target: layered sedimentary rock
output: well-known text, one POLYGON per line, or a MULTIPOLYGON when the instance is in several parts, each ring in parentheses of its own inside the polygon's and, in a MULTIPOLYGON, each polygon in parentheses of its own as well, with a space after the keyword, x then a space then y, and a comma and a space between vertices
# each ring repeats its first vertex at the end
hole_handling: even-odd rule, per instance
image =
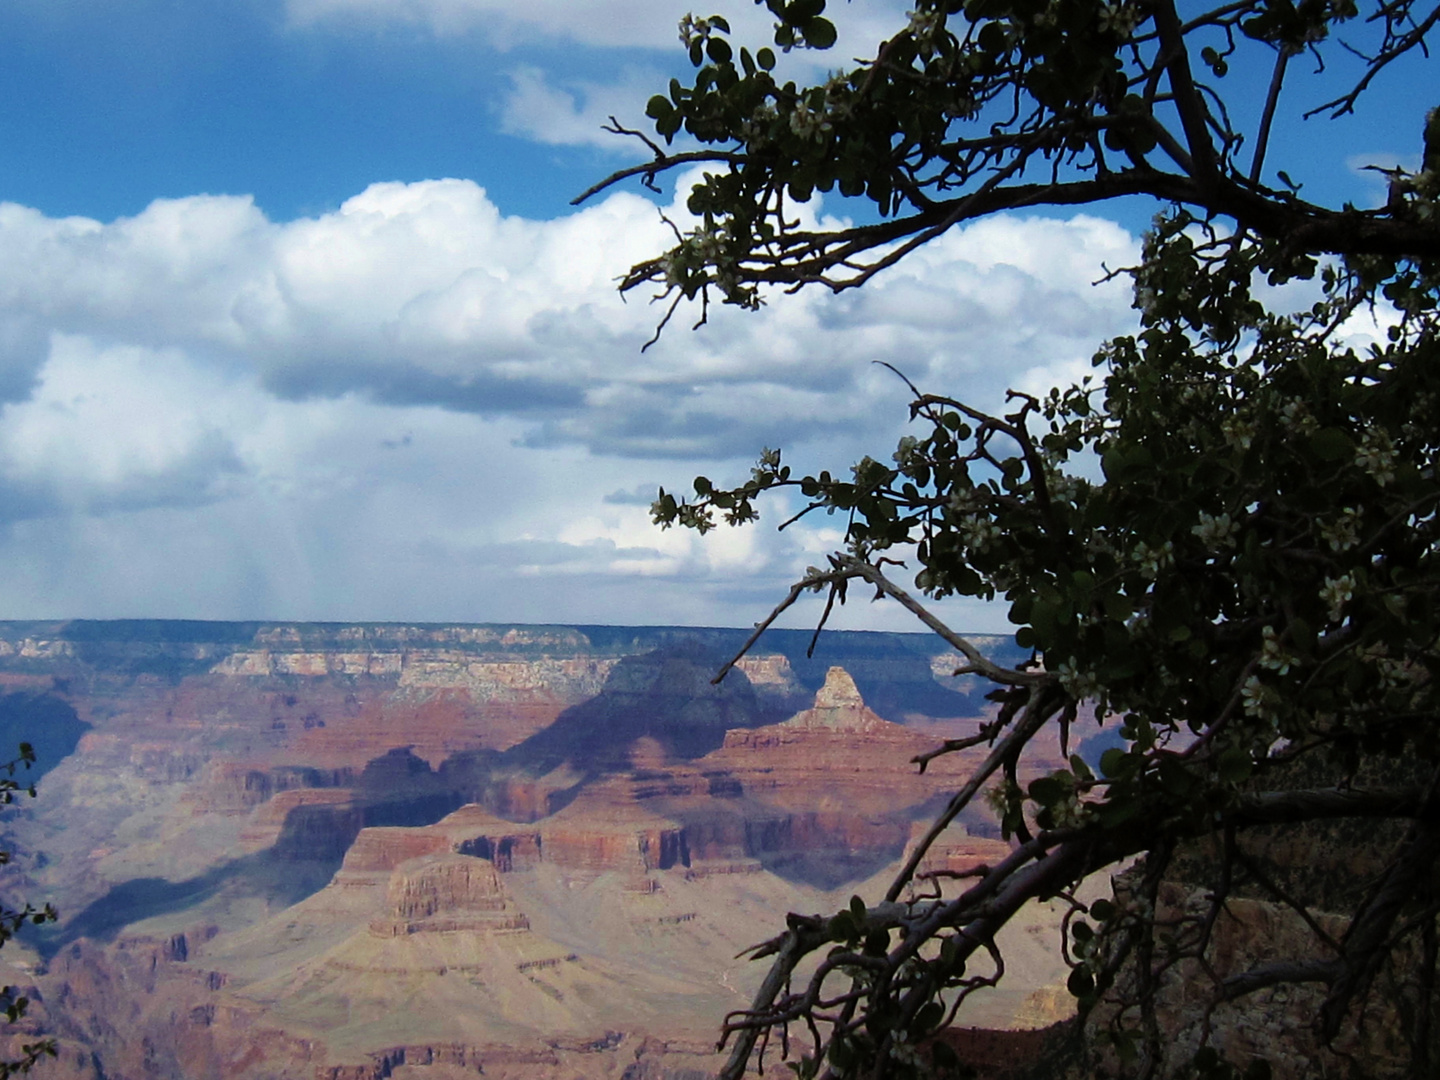
MULTIPOLYGON (((59 901, 65 917, 35 953, 4 951, 29 965, 6 976, 35 990, 34 1028, 60 1038, 64 1077, 449 1077, 456 1068, 527 1079, 580 1075, 652 1080, 716 1064, 708 1048, 718 1016, 743 1004, 759 973, 733 957, 794 910, 822 911, 844 903, 855 882, 896 862, 916 827, 985 748, 937 760, 922 777, 910 761, 945 735, 969 734, 983 714, 970 695, 946 689, 941 651, 927 639, 888 634, 822 638, 823 661, 805 660, 808 635, 775 635, 776 650, 745 658, 719 687, 709 681, 744 632, 653 629, 129 623, 0 625, 0 714, 72 716, 75 727, 34 808, 11 820, 16 894, 59 901)), ((933 864, 961 871, 1006 845, 958 833, 931 852, 933 864)), ((1026 995, 1053 978, 1037 959, 1026 995)), ((1047 751, 1025 768, 1043 770, 1059 754, 1047 751)))
POLYGON ((370 923, 371 932, 389 936, 430 932, 521 930, 529 928, 529 921, 515 906, 503 889, 498 871, 490 861, 473 856, 436 851, 405 862, 393 870, 387 891, 388 919, 370 923))
POLYGON ((362 829, 348 850, 341 867, 341 872, 360 873, 389 872, 407 860, 440 852, 453 852, 486 860, 502 873, 526 867, 539 860, 542 834, 533 827, 499 818, 477 805, 467 805, 431 825, 411 828, 377 827, 362 829))
MULTIPOLYGON (((918 866, 917 875, 921 877, 956 879, 975 875, 984 869, 996 865, 1013 852, 1010 844, 996 839, 969 835, 964 826, 951 824, 927 849, 918 866)), ((909 858, 926 829, 925 823, 917 823, 913 831, 911 843, 906 847, 905 858, 909 858)))

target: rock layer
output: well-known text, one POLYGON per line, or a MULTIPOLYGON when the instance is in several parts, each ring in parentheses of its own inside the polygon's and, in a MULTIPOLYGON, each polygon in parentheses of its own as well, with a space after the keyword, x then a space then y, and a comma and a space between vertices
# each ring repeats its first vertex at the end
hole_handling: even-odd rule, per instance
MULTIPOLYGON (((18 894, 61 901, 67 919, 8 981, 34 987, 34 1029, 56 1035, 63 1050, 58 1078, 403 1076, 439 1080, 461 1069, 524 1080, 579 1075, 649 1080, 716 1065, 708 1050, 717 1017, 743 1003, 758 974, 733 957, 791 911, 842 905, 855 882, 895 862, 915 828, 983 750, 939 759, 922 777, 910 761, 946 734, 969 734, 980 717, 970 696, 944 688, 937 647, 903 635, 837 635, 824 639, 825 661, 806 661, 807 634, 774 634, 775 651, 745 658, 718 688, 709 679, 745 633, 660 629, 127 623, 0 625, 0 683, 14 693, 53 695, 90 730, 45 780, 38 813, 13 820, 18 894)), ((970 835, 931 852, 933 865, 960 868, 1005 846, 970 835)))

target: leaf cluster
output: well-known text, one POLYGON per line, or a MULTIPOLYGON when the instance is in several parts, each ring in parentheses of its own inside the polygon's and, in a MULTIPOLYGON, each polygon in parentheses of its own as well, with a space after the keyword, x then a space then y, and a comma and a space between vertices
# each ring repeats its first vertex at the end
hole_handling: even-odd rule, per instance
MULTIPOLYGON (((33 798, 37 793, 33 782, 27 782, 17 774, 30 769, 35 761, 35 753, 30 743, 21 742, 16 757, 0 765, 0 805, 8 805, 21 795, 33 798)), ((17 909, 0 902, 0 948, 25 925, 38 925, 53 921, 58 917, 54 908, 48 904, 38 909, 29 904, 17 909)), ((27 1073, 44 1058, 56 1056, 56 1046, 52 1039, 42 1039, 20 1046, 20 1057, 9 1060, 0 1059, 0 1079, 27 1073)), ((0 987, 0 1011, 12 1025, 18 1023, 26 1014, 30 1001, 13 986, 0 987)), ((0 850, 0 866, 10 862, 10 852, 0 850)))
MULTIPOLYGON (((847 584, 859 578, 938 623, 882 569, 912 558, 923 595, 1003 598, 1030 665, 1000 670, 971 651, 967 668, 995 680, 1000 717, 962 745, 991 744, 991 757, 950 803, 927 842, 985 787, 1006 832, 1020 843, 1015 859, 954 900, 918 900, 877 927, 874 909, 855 906, 825 923, 819 938, 840 943, 807 991, 732 1018, 731 1032, 824 1017, 832 1034, 817 1037, 811 1065, 827 1060, 833 1075, 911 1075, 929 1060, 905 1050, 947 1025, 964 998, 1003 973, 976 977, 964 964, 1011 911, 996 899, 1061 894, 1094 867, 1141 852, 1159 869, 1179 842, 1280 819, 1428 814, 1439 783, 1353 799, 1343 794, 1380 761, 1440 779, 1440 564, 1440 426, 1439 276, 1424 263, 1326 263, 1291 256, 1272 241, 1222 233, 1179 210, 1158 220, 1134 275, 1140 330, 1107 343, 1094 357, 1099 377, 1042 398, 1012 393, 1010 411, 993 416, 955 399, 917 392, 910 411, 919 431, 902 439, 888 464, 866 457, 845 477, 791 474, 777 451, 765 451, 747 483, 724 490, 699 477, 692 500, 661 493, 655 520, 700 529, 752 520, 765 491, 794 488, 816 509, 846 514, 848 548, 796 585, 844 603, 847 584), (1060 724, 1063 741, 1083 710, 1124 737, 1092 770, 1081 758, 1021 788, 1017 766, 1026 745, 1045 724, 1060 724), (1409 299, 1383 341, 1362 348, 1349 343, 1338 329, 1382 294, 1409 299), (1274 313, 1255 298, 1258 283, 1316 277, 1323 297, 1303 312, 1274 313), (1288 762, 1314 758, 1340 785, 1328 794, 1289 791, 1282 775, 1288 762), (902 934, 883 956, 878 929, 902 934), (849 989, 829 992, 825 979, 844 974, 849 989)), ((1122 912, 1108 902, 1069 927, 1073 991, 1086 1009, 1119 992, 1117 976, 1142 940, 1154 952, 1153 900, 1122 912)), ((1344 955, 1324 971, 1341 1014, 1376 953, 1344 955)), ((1209 947, 1209 929, 1170 935, 1164 969, 1209 947)), ((1386 927, 1429 895, 1417 878, 1386 916, 1386 927)), ((1145 1031, 1118 1025, 1112 1045, 1144 1058, 1145 1031)), ((892 904, 916 886, 917 852, 886 897, 892 904)), ((1223 993, 1249 992, 1243 978, 1223 993)))
MULTIPOLYGON (((1297 77, 1292 59, 1307 54, 1315 61, 1302 78, 1320 77, 1331 54, 1345 50, 1362 58, 1364 72, 1350 91, 1311 109, 1312 114, 1342 115, 1389 65, 1426 45, 1440 11, 1415 0, 1360 5, 1354 0, 1239 0, 1182 17, 1172 0, 919 0, 906 25, 880 44, 873 56, 808 87, 775 77, 775 50, 731 46, 727 22, 718 16, 681 23, 695 75, 651 99, 647 109, 660 143, 647 139, 655 160, 617 172, 580 198, 634 175, 650 183, 673 167, 712 163, 686 201, 697 222, 667 253, 632 267, 621 289, 656 283, 662 297, 708 299, 713 288, 725 302, 753 309, 763 301, 763 285, 854 287, 958 223, 1007 209, 1088 203, 1141 194, 1188 206, 1203 218, 1224 217, 1243 229, 1281 241, 1294 253, 1440 255, 1440 222, 1430 212, 1440 174, 1432 162, 1415 173, 1388 169, 1391 197, 1383 208, 1326 207, 1306 201, 1285 169, 1268 167, 1271 130, 1282 93, 1297 77), (883 219, 874 225, 804 228, 794 208, 819 192, 865 199, 883 219), (1272 70, 1265 106, 1247 128, 1239 90, 1225 81, 1240 63, 1272 70), (702 147, 677 153, 667 148, 682 131, 702 147)), ((836 36, 823 0, 763 0, 776 19, 774 39, 779 49, 828 49, 836 36)))
MULTIPOLYGON (((764 1058, 774 1033, 799 1076, 927 1077, 960 1073, 940 1034, 969 996, 1004 976, 995 934, 1031 899, 1067 900, 1063 946, 1071 991, 1121 1073, 1263 1078, 1264 1062, 1229 1062, 1210 1049, 1178 1063, 1157 1018, 1157 999, 1187 962, 1209 975, 1210 1006, 1282 985, 1322 985, 1316 1036, 1330 1044, 1388 963, 1412 1017, 1408 1066, 1422 1076, 1435 1056, 1440 840, 1440 477, 1440 211, 1440 110, 1427 116, 1420 170, 1388 170, 1389 200, 1374 211, 1315 205, 1266 157, 1278 104, 1304 55, 1318 72, 1337 48, 1361 57, 1357 83, 1310 114, 1343 116, 1394 61, 1425 50, 1440 11, 1417 0, 1241 0, 1182 14, 1171 0, 919 0, 907 23, 865 60, 810 87, 777 81, 774 50, 734 50, 723 20, 692 20, 686 34, 695 76, 649 104, 662 142, 686 132, 702 149, 675 153, 650 140, 655 159, 596 185, 711 162, 687 203, 698 224, 667 253, 632 268, 621 289, 656 282, 660 297, 759 305, 764 285, 854 287, 959 223, 1002 210, 1148 194, 1165 204, 1133 269, 1138 329, 1099 348, 1092 378, 1042 397, 1013 393, 999 412, 914 388, 909 433, 885 462, 866 456, 847 473, 798 476, 769 449, 743 484, 727 488, 697 477, 692 497, 661 491, 654 520, 700 530, 755 521, 759 499, 779 488, 847 521, 845 548, 806 572, 750 641, 807 591, 828 594, 821 626, 857 581, 905 607, 959 652, 957 672, 989 678, 998 710, 972 737, 949 740, 915 762, 982 745, 988 752, 923 836, 879 904, 854 903, 831 918, 791 916, 785 932, 756 950, 775 962, 752 1006, 727 1017, 728 1080, 764 1058), (1251 831, 1340 820, 1402 822, 1403 831, 1338 939, 1252 856, 1251 831), (1217 975, 1215 929, 1228 898, 1241 887, 1291 911, 1314 933, 1309 952, 1217 975), (929 847, 975 798, 988 799, 1015 846, 1010 857, 957 883, 922 866, 929 847), (952 595, 1004 601, 1028 663, 999 666, 938 619, 927 602, 952 595), (1066 755, 1072 727, 1090 716, 1122 737, 1093 767, 1082 758, 1022 786, 1020 761, 1039 732, 1056 726, 1066 755), (1174 858, 1202 839, 1222 852, 1200 908, 1162 914, 1161 885, 1174 858), (794 206, 830 190, 872 202, 879 224, 805 228, 794 206), (1241 63, 1271 70, 1264 106, 1243 127, 1226 80, 1241 63), (1111 899, 1085 906, 1070 891, 1088 874, 1138 855, 1143 858, 1111 899), (1296 312, 1265 303, 1266 288, 1302 281, 1319 300, 1296 312), (825 952, 803 987, 790 986, 803 958, 825 952), (1369 318, 1385 330, 1372 346, 1349 332, 1369 318), (893 580, 894 567, 913 569, 917 597, 893 580), (791 1053, 790 1026, 802 1024, 809 1045, 791 1053)), ((824 0, 769 0, 779 49, 825 46, 824 0)))

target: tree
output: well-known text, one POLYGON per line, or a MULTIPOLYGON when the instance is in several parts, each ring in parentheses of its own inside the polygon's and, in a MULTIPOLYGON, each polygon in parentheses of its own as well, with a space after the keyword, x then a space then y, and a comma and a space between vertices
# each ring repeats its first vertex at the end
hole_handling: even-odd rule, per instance
MULTIPOLYGON (((1437 455, 1440 451, 1440 109, 1424 119, 1422 168, 1388 170, 1389 201, 1376 210, 1314 205, 1266 158, 1280 94, 1346 50, 1361 59, 1360 75, 1309 115, 1339 118, 1399 59, 1423 54, 1440 14, 1415 0, 1236 0, 1183 16, 1172 0, 920 0, 906 25, 857 66, 810 88, 775 80, 775 51, 732 47, 724 18, 686 19, 681 28, 696 75, 650 101, 652 159, 595 187, 700 163, 711 166, 687 200, 699 223, 669 251, 631 269, 621 289, 657 285, 669 317, 683 299, 759 306, 767 286, 854 288, 958 223, 1003 210, 1148 195, 1163 206, 1133 276, 1139 331, 1100 346, 1095 380, 1039 398, 1012 393, 1003 416, 915 389, 910 434, 888 463, 865 457, 848 476, 796 476, 768 449, 747 482, 727 490, 697 479, 693 499, 660 492, 655 520, 700 529, 750 522, 765 491, 796 487, 809 506, 848 514, 847 546, 796 584, 775 615, 811 589, 842 603, 855 581, 903 604, 964 656, 958 671, 994 681, 997 719, 935 753, 987 744, 989 757, 948 804, 883 898, 823 918, 797 917, 755 953, 775 960, 753 1005, 725 1020, 731 1080, 793 1025, 805 1042, 794 1065, 801 1076, 942 1076, 962 1067, 939 1038, 969 995, 1000 977, 995 932, 1034 897, 1071 897, 1063 943, 1098 1067, 1146 1077, 1188 1068, 1223 1077, 1250 1063, 1176 1041, 1165 1027, 1166 997, 1183 974, 1200 980, 1207 1009, 1285 987, 1316 992, 1316 1039, 1341 1049, 1363 1046, 1362 1008, 1380 982, 1406 1027, 1392 1061, 1333 1056, 1333 1070, 1429 1077, 1438 1061, 1435 989, 1440 841, 1440 590, 1437 455), (1359 822, 1383 850, 1338 925, 1256 853, 1256 836, 1359 822), (926 847, 977 796, 992 799, 1017 847, 1007 860, 958 885, 917 877, 926 847), (1229 904, 1246 895, 1292 913, 1308 939, 1292 953, 1227 967, 1215 947, 1229 904), (939 621, 923 597, 1003 597, 1031 663, 1003 669, 939 621), (1039 731, 1058 725, 1062 738, 1091 716, 1124 736, 1093 773, 1082 759, 1021 789, 1017 765, 1039 731), (819 232, 800 228, 787 204, 834 190, 873 201, 880 222, 819 232), (1069 891, 1088 874, 1140 855, 1117 899, 1083 905, 1069 891), (1318 298, 1301 312, 1269 310, 1257 285, 1305 281, 1318 298), (1248 118, 1234 76, 1265 64, 1269 89, 1248 118), (1345 328, 1371 314, 1386 324, 1375 346, 1354 345, 1345 328), (896 582, 897 555, 915 559, 917 598, 896 582), (1184 907, 1170 886, 1186 875, 1204 885, 1184 907), (700 148, 667 149, 682 128, 700 148)), ((822 0, 767 0, 779 49, 826 48, 836 40, 822 0)))
MULTIPOLYGON (((29 744, 21 742, 15 758, 0 765, 0 806, 9 805, 22 793, 32 798, 37 794, 33 783, 27 784, 16 778, 17 770, 31 768, 35 760, 34 750, 29 744)), ((37 909, 28 903, 19 909, 0 900, 0 948, 6 943, 26 924, 42 924, 57 917, 54 908, 47 904, 43 909, 37 909)), ((49 1038, 20 1045, 19 1057, 7 1060, 0 1057, 0 1080, 29 1072, 43 1057, 56 1055, 55 1042, 49 1038)), ((0 987, 0 1011, 12 1025, 24 1018, 30 1003, 14 986, 0 987)), ((0 849, 0 865, 9 864, 10 853, 0 849)))

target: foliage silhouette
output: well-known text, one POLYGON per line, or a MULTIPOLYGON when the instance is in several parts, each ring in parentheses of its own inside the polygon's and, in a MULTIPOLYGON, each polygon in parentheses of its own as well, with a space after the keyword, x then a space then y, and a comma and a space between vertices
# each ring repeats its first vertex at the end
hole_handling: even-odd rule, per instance
MULTIPOLYGON (((1424 150, 1419 170, 1388 169, 1389 200, 1373 210, 1313 204, 1268 156, 1279 98, 1299 79, 1323 91, 1312 116, 1339 118, 1398 60, 1420 62, 1440 12, 1415 0, 1237 0, 1182 15, 1172 0, 921 0, 904 25, 866 60, 809 88, 776 81, 774 50, 732 47, 724 18, 687 19, 680 26, 696 75, 649 102, 657 139, 639 133, 654 157, 596 186, 706 163, 687 203, 697 222, 669 251, 630 269, 621 289, 657 284, 668 318, 684 299, 758 307, 765 286, 855 288, 956 224, 1001 211, 1147 195, 1162 205, 1132 276, 1139 329, 1098 349, 1098 378, 1039 398, 1013 392, 1001 414, 914 388, 911 434, 887 463, 866 457, 847 475, 796 476, 768 449, 746 483, 726 490, 698 477, 692 499, 661 491, 655 520, 701 530, 753 521, 765 491, 794 488, 815 508, 848 515, 847 546, 795 584, 775 615, 811 589, 843 603, 853 582, 900 603, 958 650, 957 671, 991 680, 999 716, 935 753, 988 744, 989 758, 949 803, 883 898, 824 918, 798 916, 754 953, 774 964, 752 1005, 725 1020, 731 1080, 778 1040, 800 1077, 959 1075, 965 1066, 940 1037, 970 996, 1004 975, 995 933, 1032 898, 1069 899, 1063 939, 1071 991, 1090 1020, 1090 1067, 1137 1076, 1266 1074, 1266 1062, 1229 1061, 1208 1042, 1213 1008, 1281 987, 1317 987, 1314 1054, 1365 1046, 1361 1012, 1377 979, 1396 989, 1383 1007, 1404 1008, 1406 1038, 1382 1062, 1329 1054, 1332 1073, 1429 1077, 1437 1060, 1435 980, 1440 842, 1440 727, 1437 723, 1440 398, 1440 109, 1415 119, 1424 150), (1336 934, 1254 854, 1257 835, 1371 821, 1381 860, 1336 934), (962 883, 920 873, 926 849, 970 802, 988 797, 1017 843, 1011 858, 962 883), (1217 951, 1217 925, 1230 899, 1254 894, 1310 929, 1303 949, 1229 969, 1217 951), (940 622, 922 597, 1004 597, 1030 662, 1003 667, 940 622), (1084 712, 1124 736, 1093 771, 1083 760, 1021 788, 1017 771, 1027 744, 1051 724, 1067 739, 1084 712), (880 224, 805 229, 788 204, 831 190, 873 201, 880 224), (1087 875, 1140 855, 1116 899, 1083 905, 1069 891, 1087 875), (1190 978, 1203 1018, 1188 1043, 1161 1022, 1179 981, 1190 978), (1267 307, 1265 287, 1308 282, 1308 305, 1296 313, 1267 307), (1251 109, 1231 75, 1263 65, 1270 75, 1264 100, 1251 109), (1325 64, 1349 50, 1362 72, 1344 88, 1324 80, 1325 64), (1183 867, 1203 879, 1188 908, 1166 891, 1183 867), (901 555, 918 562, 917 598, 893 580, 901 555), (700 148, 667 150, 682 128, 700 148), (1097 458, 1103 482, 1076 465, 1097 458)), ((778 49, 827 48, 836 38, 822 0, 768 0, 778 49)))
MULTIPOLYGON (((17 778, 17 771, 31 769, 35 762, 35 754, 31 744, 23 742, 18 745, 18 755, 0 767, 0 805, 10 805, 21 793, 32 798, 36 795, 35 783, 17 778)), ((26 925, 38 925, 54 921, 58 916, 50 904, 39 910, 27 903, 22 907, 14 907, 0 900, 0 948, 26 925)), ((19 1045, 19 1057, 0 1059, 0 1079, 29 1072, 42 1058, 56 1056, 54 1040, 40 1039, 19 1045)), ((0 1010, 11 1025, 18 1023, 28 1011, 29 999, 14 986, 0 987, 0 1010)), ((10 852, 0 850, 0 866, 10 862, 10 852)))

